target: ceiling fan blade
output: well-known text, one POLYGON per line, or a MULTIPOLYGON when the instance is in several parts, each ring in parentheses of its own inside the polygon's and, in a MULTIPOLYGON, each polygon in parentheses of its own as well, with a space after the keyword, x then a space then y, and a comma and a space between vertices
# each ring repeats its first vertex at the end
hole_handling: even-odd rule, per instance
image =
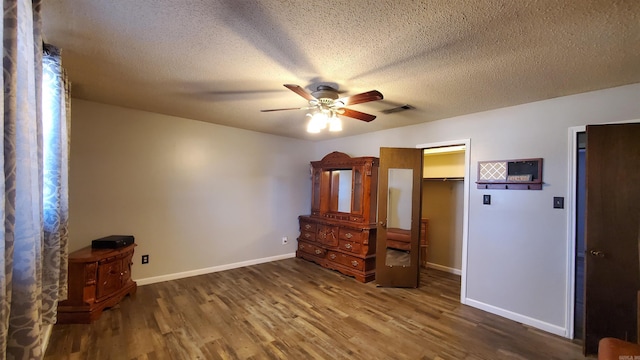
POLYGON ((270 112, 279 111, 296 110, 306 110, 310 108, 306 107, 297 107, 295 108, 285 108, 273 109, 259 110, 262 112, 270 112))
POLYGON ((372 90, 367 92, 354 95, 336 100, 336 102, 342 102, 345 106, 363 103, 372 101, 383 100, 383 94, 376 90, 372 90))
POLYGON ((285 84, 283 85, 292 91, 306 99, 308 101, 317 100, 313 96, 298 85, 290 84, 285 84))
POLYGON ((350 109, 342 108, 337 114, 353 118, 367 122, 373 121, 376 117, 376 116, 369 114, 350 109))

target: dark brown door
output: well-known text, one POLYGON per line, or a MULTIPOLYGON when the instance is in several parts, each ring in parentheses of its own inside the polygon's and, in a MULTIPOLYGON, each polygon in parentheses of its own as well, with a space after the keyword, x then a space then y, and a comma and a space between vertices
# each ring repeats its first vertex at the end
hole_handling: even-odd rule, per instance
POLYGON ((419 244, 421 209, 422 150, 406 148, 380 148, 380 158, 378 196, 378 215, 376 261, 376 281, 379 286, 404 287, 417 287, 419 282, 419 262, 420 244, 419 244))
POLYGON ((640 124, 587 125, 586 196, 586 220, 585 315, 584 348, 585 354, 597 354, 598 342, 602 337, 612 337, 635 342, 637 338, 637 294, 640 289, 639 251, 640 232, 640 124))

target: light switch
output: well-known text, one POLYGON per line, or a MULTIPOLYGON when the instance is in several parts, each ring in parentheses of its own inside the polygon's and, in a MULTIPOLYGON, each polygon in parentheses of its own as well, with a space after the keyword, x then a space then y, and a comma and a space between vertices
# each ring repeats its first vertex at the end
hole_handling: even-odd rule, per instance
POLYGON ((491 203, 491 195, 486 194, 484 195, 483 196, 483 204, 488 205, 492 204, 491 203))
POLYGON ((553 208, 559 209, 563 209, 564 207, 564 197, 554 197, 553 200, 553 208))

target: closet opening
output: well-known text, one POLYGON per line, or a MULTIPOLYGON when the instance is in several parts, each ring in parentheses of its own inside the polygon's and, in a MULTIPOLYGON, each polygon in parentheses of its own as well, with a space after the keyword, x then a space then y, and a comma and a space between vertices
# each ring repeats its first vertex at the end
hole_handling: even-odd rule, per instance
POLYGON ((423 152, 423 170, 421 211, 422 215, 421 228, 421 267, 432 268, 461 276, 462 259, 465 164, 465 145, 448 146, 425 148, 423 152))

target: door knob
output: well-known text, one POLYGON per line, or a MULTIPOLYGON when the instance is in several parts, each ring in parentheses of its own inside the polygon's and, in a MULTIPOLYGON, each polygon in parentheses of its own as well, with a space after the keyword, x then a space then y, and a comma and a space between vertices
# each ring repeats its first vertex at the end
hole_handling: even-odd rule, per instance
POLYGON ((599 257, 605 257, 605 255, 602 251, 596 250, 590 250, 589 253, 594 256, 599 257))
POLYGON ((381 227, 386 228, 386 224, 387 226, 386 222, 381 221, 380 223, 381 227))

